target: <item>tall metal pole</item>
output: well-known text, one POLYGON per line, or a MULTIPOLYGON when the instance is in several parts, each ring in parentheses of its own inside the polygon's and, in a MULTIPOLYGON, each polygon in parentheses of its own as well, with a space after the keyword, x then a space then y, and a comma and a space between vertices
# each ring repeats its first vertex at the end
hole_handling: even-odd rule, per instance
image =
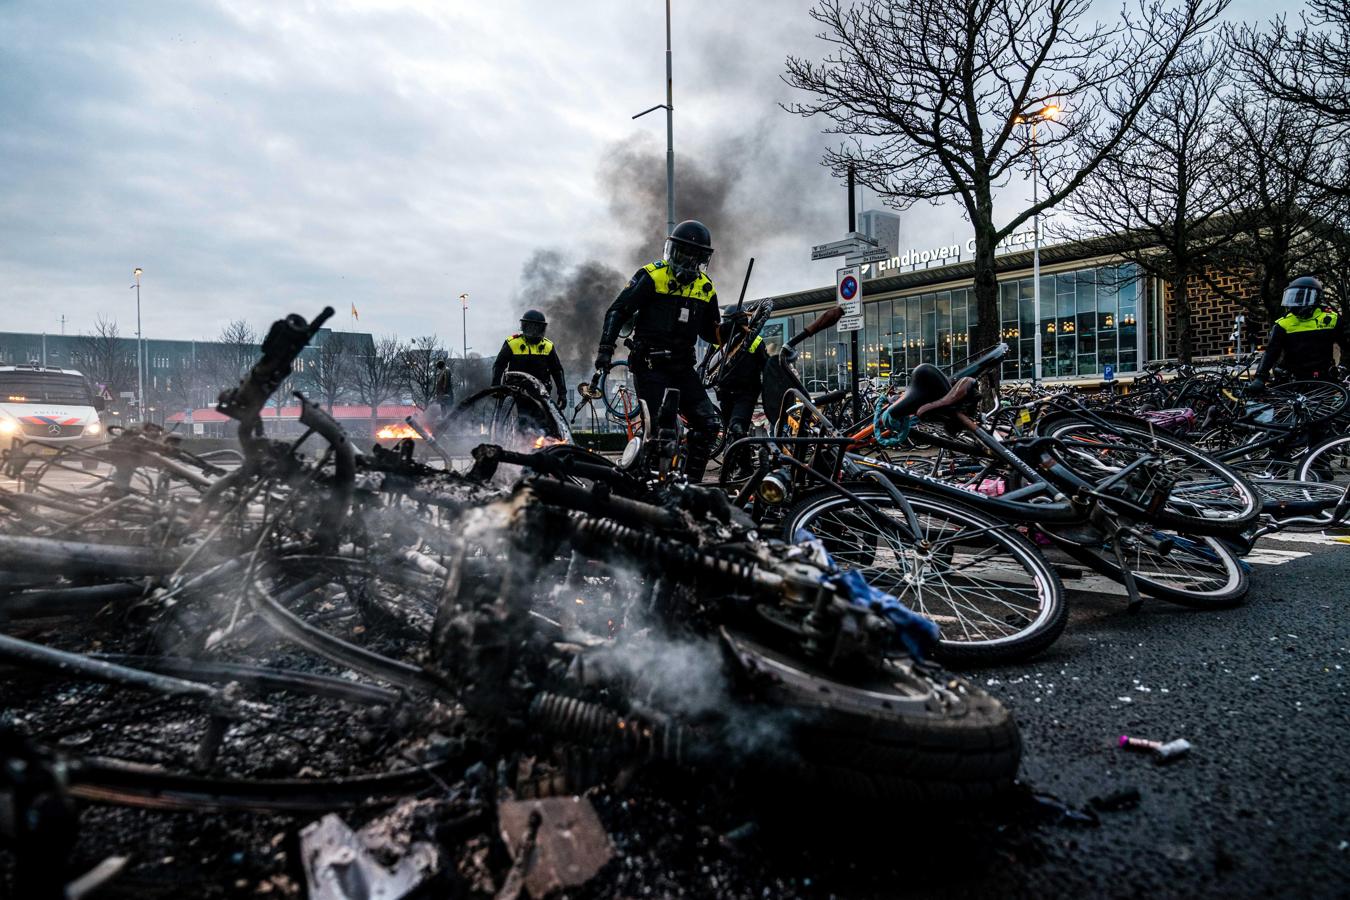
MULTIPOLYGON (((862 418, 860 391, 860 367, 858 331, 851 332, 850 349, 851 371, 850 384, 852 396, 852 409, 853 421, 857 422, 862 418)), ((848 230, 850 234, 856 231, 855 182, 855 176, 854 167, 850 165, 847 174, 847 184, 849 196, 848 207, 848 230)))
MULTIPOLYGON (((1033 313, 1035 322, 1034 329, 1034 369, 1032 379, 1033 386, 1040 384, 1042 373, 1042 353, 1041 290, 1039 244, 1040 244, 1039 209, 1033 215, 1034 244, 1033 253, 1033 313)), ((1033 188, 1033 206, 1038 206, 1038 173, 1036 132, 1037 120, 1033 119, 1031 123, 1031 141, 1033 188)))
POLYGON ((140 284, 142 269, 138 267, 134 269, 137 304, 137 363, 138 385, 138 415, 141 422, 145 422, 144 378, 143 361, 144 356, 141 319, 140 284))
POLYGON ((666 36, 667 40, 666 55, 667 99, 666 105, 668 146, 667 151, 667 188, 668 234, 672 233, 675 225, 674 182, 673 117, 673 82, 671 24, 671 7, 670 0, 666 0, 666 36))

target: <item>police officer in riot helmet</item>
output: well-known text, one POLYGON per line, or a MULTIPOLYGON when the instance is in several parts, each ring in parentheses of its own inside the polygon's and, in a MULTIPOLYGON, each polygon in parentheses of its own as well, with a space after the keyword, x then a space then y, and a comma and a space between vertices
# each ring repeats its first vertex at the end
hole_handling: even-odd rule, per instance
POLYGON ((1295 380, 1321 380, 1331 378, 1331 370, 1335 363, 1332 347, 1339 347, 1343 358, 1349 346, 1344 325, 1337 313, 1323 306, 1323 289, 1320 281, 1315 277, 1306 276, 1293 279, 1284 292, 1281 305, 1288 312, 1273 325, 1261 365, 1249 387, 1261 391, 1268 376, 1278 362, 1295 380))
POLYGON ((598 372, 609 368, 621 329, 632 320, 630 365, 638 397, 655 411, 668 389, 680 391, 680 413, 688 424, 690 441, 685 474, 694 484, 702 480, 711 448, 721 425, 717 411, 705 392, 695 368, 695 346, 699 337, 712 344, 719 341, 719 311, 716 291, 705 270, 713 251, 710 230, 699 221, 689 220, 677 224, 666 240, 664 258, 640 268, 610 306, 605 318, 595 363, 598 372))
POLYGON ((565 406, 568 398, 562 365, 552 341, 544 337, 547 325, 546 318, 542 312, 532 309, 525 312, 520 320, 521 330, 505 340, 494 363, 493 372, 493 385, 500 385, 507 370, 523 372, 537 378, 546 388, 551 380, 556 387, 558 406, 565 406))

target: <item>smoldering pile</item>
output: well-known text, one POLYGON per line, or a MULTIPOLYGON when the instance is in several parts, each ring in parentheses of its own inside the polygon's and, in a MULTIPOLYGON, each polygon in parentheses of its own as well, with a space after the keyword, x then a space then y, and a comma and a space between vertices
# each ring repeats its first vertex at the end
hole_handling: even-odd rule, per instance
POLYGON ((725 896, 758 896, 763 884, 788 897, 794 886, 743 862, 740 849, 705 829, 743 825, 730 786, 751 779, 738 762, 785 743, 784 722, 740 707, 729 740, 696 746, 703 725, 734 705, 723 659, 706 644, 661 637, 639 599, 651 593, 643 562, 619 551, 570 560, 525 494, 386 454, 358 458, 350 520, 335 526, 323 483, 338 473, 318 459, 279 464, 248 487, 244 468, 194 455, 171 437, 148 429, 124 432, 94 453, 98 469, 56 466, 25 473, 31 491, 0 494, 0 654, 8 666, 0 743, 10 773, 21 760, 25 776, 0 783, 0 795, 21 814, 1 820, 0 883, 33 897, 85 871, 112 896, 237 896, 423 896, 538 896, 585 882, 588 896, 629 895, 644 886, 700 883, 725 896), (672 830, 709 836, 673 857, 655 852, 672 830), (605 706, 620 682, 644 701, 629 708, 605 706), (585 649, 623 632, 634 639, 587 656, 585 649), (680 730, 688 743, 676 751, 654 738, 680 730), (579 687, 572 697, 541 689, 570 681, 579 687), (543 642, 568 649, 561 655, 530 650, 543 642), (585 678, 565 670, 586 657, 585 678))

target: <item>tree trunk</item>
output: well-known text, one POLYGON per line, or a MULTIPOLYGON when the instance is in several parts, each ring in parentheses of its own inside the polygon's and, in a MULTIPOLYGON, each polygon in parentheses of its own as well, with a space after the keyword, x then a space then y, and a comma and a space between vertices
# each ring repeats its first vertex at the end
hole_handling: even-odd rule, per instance
MULTIPOLYGON (((999 303, 999 293, 995 263, 995 242, 993 229, 976 226, 974 291, 978 320, 972 339, 972 355, 997 345, 1001 339, 1001 313, 999 303)), ((995 384, 1000 379, 1001 367, 993 373, 995 384)))
POLYGON ((1186 275, 1180 274, 1173 278, 1168 286, 1175 313, 1177 337, 1178 358, 1183 363, 1189 363, 1193 355, 1193 337, 1191 325, 1191 310, 1186 275))

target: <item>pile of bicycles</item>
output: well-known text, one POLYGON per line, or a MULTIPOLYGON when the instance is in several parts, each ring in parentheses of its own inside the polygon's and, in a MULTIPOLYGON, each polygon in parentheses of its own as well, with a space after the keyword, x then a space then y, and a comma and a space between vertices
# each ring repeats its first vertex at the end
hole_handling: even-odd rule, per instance
MULTIPOLYGON (((269 813, 352 808, 445 791, 475 761, 564 758, 579 746, 621 761, 789 774, 796 784, 867 803, 880 799, 960 805, 995 795, 1012 785, 1021 752, 1016 724, 998 700, 926 659, 937 630, 880 581, 868 583, 825 531, 816 540, 779 540, 717 488, 686 485, 662 460, 678 459, 680 424, 668 406, 648 414, 644 445, 616 461, 565 443, 519 449, 483 443, 467 473, 418 461, 411 441, 359 454, 325 411, 299 396, 306 433, 295 441, 272 441, 263 431, 262 409, 331 309, 310 322, 294 315, 273 325, 257 365, 217 406, 239 423, 240 452, 197 454, 175 436, 150 427, 114 430, 105 444, 23 464, 15 470, 22 490, 0 492, 0 660, 6 680, 0 742, 6 761, 0 793, 12 811, 0 830, 18 849, 13 859, 49 861, 77 803, 111 803, 154 810, 245 810, 269 813)), ((25 877, 49 879, 58 868, 44 862, 25 877)))

